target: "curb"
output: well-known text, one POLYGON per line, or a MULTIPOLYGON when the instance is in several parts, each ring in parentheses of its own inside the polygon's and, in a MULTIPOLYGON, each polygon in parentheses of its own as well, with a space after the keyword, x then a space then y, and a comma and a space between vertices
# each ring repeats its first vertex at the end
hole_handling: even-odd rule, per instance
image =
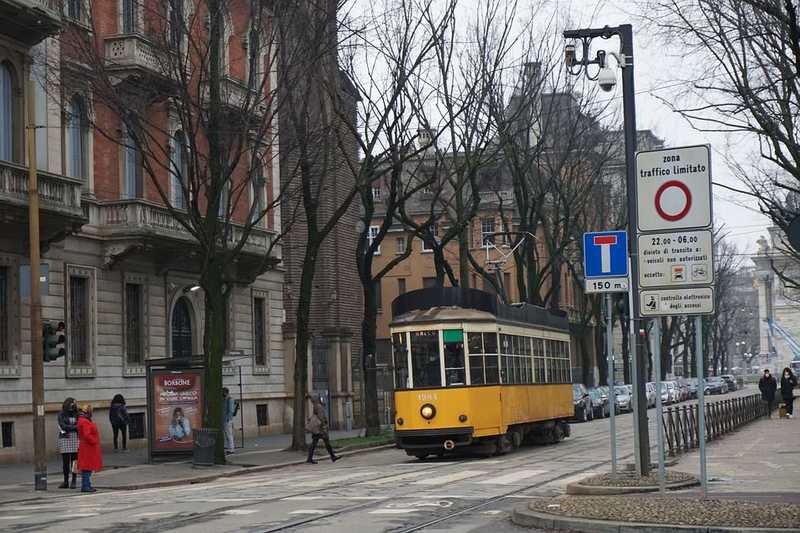
MULTIPOLYGON (((661 488, 657 485, 627 487, 623 486, 603 486, 585 485, 577 482, 567 484, 566 490, 566 494, 571 495, 609 495, 632 494, 656 492, 661 488)), ((700 481, 696 479, 687 479, 687 480, 665 484, 665 490, 675 490, 699 485, 700 481)))
POLYGON ((514 507, 511 519, 514 524, 529 528, 539 528, 549 530, 562 530, 584 533, 631 533, 635 531, 647 531, 653 533, 794 533, 799 533, 800 529, 792 528, 754 528, 711 526, 699 526, 599 520, 574 517, 531 511, 526 503, 514 507))
MULTIPOLYGON (((305 458, 292 461, 256 466, 243 466, 236 470, 225 472, 167 480, 125 485, 109 486, 98 483, 94 485, 97 489, 110 490, 129 491, 173 486, 189 484, 196 484, 205 483, 219 479, 233 477, 279 469, 294 466, 302 465, 306 463, 305 458)), ((385 449, 394 448, 396 444, 388 444, 386 445, 374 446, 343 452, 340 455, 344 457, 354 455, 368 453, 385 449)), ((329 457, 319 458, 325 460, 329 460, 329 457)))

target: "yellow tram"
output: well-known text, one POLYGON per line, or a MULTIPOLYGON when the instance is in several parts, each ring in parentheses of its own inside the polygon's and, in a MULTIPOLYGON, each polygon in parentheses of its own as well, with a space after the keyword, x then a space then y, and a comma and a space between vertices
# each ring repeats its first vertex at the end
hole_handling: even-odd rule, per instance
POLYGON ((508 306, 500 303, 494 295, 479 290, 445 287, 423 289, 405 293, 393 301, 391 331, 393 350, 395 417, 395 434, 398 445, 409 454, 422 458, 432 454, 442 455, 457 448, 474 447, 485 453, 503 453, 527 441, 556 442, 569 435, 568 419, 574 415, 571 383, 570 342, 567 318, 531 305, 508 306))

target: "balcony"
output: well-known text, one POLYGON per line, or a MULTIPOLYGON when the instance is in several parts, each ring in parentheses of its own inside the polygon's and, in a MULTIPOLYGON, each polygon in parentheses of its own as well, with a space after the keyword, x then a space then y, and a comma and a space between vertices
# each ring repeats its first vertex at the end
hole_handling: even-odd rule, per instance
MULTIPOLYGON (((157 262, 162 269, 179 269, 194 272, 197 268, 198 248, 194 237, 165 207, 140 199, 88 202, 89 225, 81 231, 101 238, 105 244, 105 264, 108 269, 132 255, 145 255, 157 262)), ((238 277, 244 278, 252 276, 252 272, 269 264, 265 257, 274 234, 266 229, 252 228, 236 265, 238 277)), ((242 238, 244 227, 235 224, 228 244, 231 248, 242 238)))
POLYGON ((109 71, 119 73, 124 77, 168 79, 171 68, 168 57, 159 57, 159 49, 143 36, 138 34, 128 34, 112 36, 105 38, 105 49, 106 67, 109 71))
MULTIPOLYGON (((245 83, 226 75, 220 79, 220 96, 222 104, 229 110, 235 113, 240 113, 245 110, 246 105, 249 112, 257 117, 263 117, 267 110, 267 101, 263 96, 259 97, 256 91, 248 89, 245 83)), ((207 81, 203 85, 203 98, 206 102, 209 97, 209 85, 207 81)))
MULTIPOLYGON (((38 189, 40 201, 40 229, 42 241, 46 242, 66 232, 73 231, 86 222, 81 203, 82 181, 72 178, 41 171, 38 174, 38 189)), ((28 190, 28 168, 10 162, 0 161, 0 214, 4 224, 17 224, 22 232, 27 232, 28 216, 29 197, 28 190)))
POLYGON ((0 18, 3 22, 0 26, 0 34, 30 46, 37 44, 46 38, 58 32, 62 27, 61 0, 0 0, 0 18))

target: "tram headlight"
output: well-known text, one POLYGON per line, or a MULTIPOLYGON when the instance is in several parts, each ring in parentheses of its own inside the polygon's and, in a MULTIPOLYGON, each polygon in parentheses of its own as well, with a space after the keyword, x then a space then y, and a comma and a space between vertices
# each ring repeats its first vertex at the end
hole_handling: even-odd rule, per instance
POLYGON ((404 423, 404 421, 402 417, 401 417, 396 420, 397 425, 403 425, 404 423))
POLYGON ((468 418, 467 415, 463 414, 462 413, 459 417, 459 421, 462 423, 464 423, 466 422, 468 418))
POLYGON ((431 404, 427 403, 421 407, 420 412, 421 416, 426 420, 430 420, 435 417, 436 411, 435 407, 431 404))

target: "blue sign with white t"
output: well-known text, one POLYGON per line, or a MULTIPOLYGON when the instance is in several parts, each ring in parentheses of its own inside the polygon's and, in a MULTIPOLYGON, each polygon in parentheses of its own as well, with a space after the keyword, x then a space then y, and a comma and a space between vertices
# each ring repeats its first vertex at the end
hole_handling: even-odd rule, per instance
POLYGON ((627 239, 627 233, 624 231, 586 232, 583 237, 584 273, 586 279, 596 278, 623 277, 628 276, 627 239))

